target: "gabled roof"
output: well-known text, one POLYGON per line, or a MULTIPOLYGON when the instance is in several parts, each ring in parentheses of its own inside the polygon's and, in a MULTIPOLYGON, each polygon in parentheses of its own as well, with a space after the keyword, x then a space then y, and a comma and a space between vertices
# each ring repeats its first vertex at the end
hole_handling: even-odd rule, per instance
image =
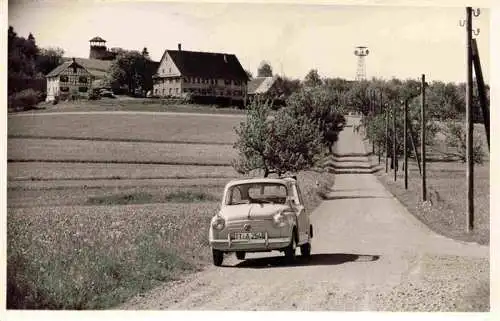
MULTIPOLYGON (((81 67, 88 71, 91 74, 97 78, 103 78, 109 70, 113 61, 108 61, 95 59, 79 58, 75 58, 76 63, 81 67)), ((59 75, 63 71, 70 66, 72 62, 72 58, 65 57, 63 60, 64 62, 49 73, 45 77, 51 77, 59 75)))
POLYGON ((248 93, 249 95, 254 94, 261 94, 265 93, 271 88, 274 83, 276 79, 275 77, 257 77, 253 79, 248 83, 248 93))
POLYGON ((247 74, 234 54, 219 53, 201 52, 178 50, 165 50, 164 57, 167 52, 183 76, 187 76, 213 78, 240 80, 248 80, 247 74))
POLYGON ((79 67, 85 69, 88 73, 88 71, 84 66, 80 64, 76 61, 75 62, 71 61, 66 61, 47 74, 46 77, 52 77, 57 76, 61 73, 68 68, 73 66, 74 63, 77 67, 79 67))

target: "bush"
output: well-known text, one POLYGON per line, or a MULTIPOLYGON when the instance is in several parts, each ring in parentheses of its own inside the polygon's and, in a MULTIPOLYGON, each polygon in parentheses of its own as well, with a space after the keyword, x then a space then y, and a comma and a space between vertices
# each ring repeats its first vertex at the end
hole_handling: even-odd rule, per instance
POLYGON ((34 108, 43 97, 42 92, 39 92, 32 89, 26 89, 19 92, 15 93, 8 97, 8 104, 9 108, 27 110, 34 108))
MULTIPOLYGON (((446 140, 447 147, 452 147, 456 151, 449 153, 458 157, 465 163, 467 159, 466 138, 466 131, 462 125, 452 121, 448 121, 446 125, 446 140)), ((482 143, 479 139, 473 139, 473 162, 476 164, 482 164, 484 160, 485 155, 482 143)))

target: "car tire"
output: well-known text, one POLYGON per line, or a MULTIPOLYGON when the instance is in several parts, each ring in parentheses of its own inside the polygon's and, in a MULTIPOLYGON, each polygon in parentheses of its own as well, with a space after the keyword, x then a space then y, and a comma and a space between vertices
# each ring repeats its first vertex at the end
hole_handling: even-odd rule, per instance
POLYGON ((223 262, 224 254, 222 251, 214 249, 212 249, 213 259, 213 264, 216 266, 221 266, 223 262))
POLYGON ((236 254, 237 259, 240 260, 244 260, 245 258, 246 253, 241 251, 237 251, 236 254))
POLYGON ((310 258, 311 254, 311 243, 304 243, 300 248, 301 256, 308 258, 310 258))
POLYGON ((296 232, 292 233, 292 236, 290 244, 286 247, 284 251, 285 255, 285 258, 287 262, 294 262, 296 257, 296 240, 295 233, 296 232))

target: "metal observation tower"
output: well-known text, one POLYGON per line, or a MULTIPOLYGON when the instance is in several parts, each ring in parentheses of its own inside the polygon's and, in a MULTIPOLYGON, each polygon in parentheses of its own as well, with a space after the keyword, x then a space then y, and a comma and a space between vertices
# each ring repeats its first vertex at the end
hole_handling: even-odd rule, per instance
POLYGON ((369 51, 367 47, 361 46, 357 46, 354 52, 354 53, 358 58, 357 64, 356 79, 358 81, 365 80, 366 78, 366 71, 365 58, 369 53, 369 51))

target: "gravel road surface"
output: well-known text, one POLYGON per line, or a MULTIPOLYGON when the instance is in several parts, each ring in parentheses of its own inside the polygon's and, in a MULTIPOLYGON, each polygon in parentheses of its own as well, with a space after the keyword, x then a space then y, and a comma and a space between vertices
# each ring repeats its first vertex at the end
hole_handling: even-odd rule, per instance
MULTIPOLYGON (((189 276, 182 280, 166 284, 135 298, 118 308, 123 309, 216 310, 326 310, 349 311, 489 311, 489 247, 458 242, 435 234, 412 216, 381 184, 373 174, 339 174, 328 198, 313 212, 311 217, 315 230, 312 251, 312 258, 308 261, 300 260, 292 266, 284 264, 281 253, 250 254, 245 261, 238 261, 234 255, 226 256, 223 267, 210 266, 203 271, 189 276)), ((361 155, 365 152, 359 135, 347 128, 341 133, 336 152, 340 158, 350 156, 342 165, 364 163, 369 161, 361 155)))

